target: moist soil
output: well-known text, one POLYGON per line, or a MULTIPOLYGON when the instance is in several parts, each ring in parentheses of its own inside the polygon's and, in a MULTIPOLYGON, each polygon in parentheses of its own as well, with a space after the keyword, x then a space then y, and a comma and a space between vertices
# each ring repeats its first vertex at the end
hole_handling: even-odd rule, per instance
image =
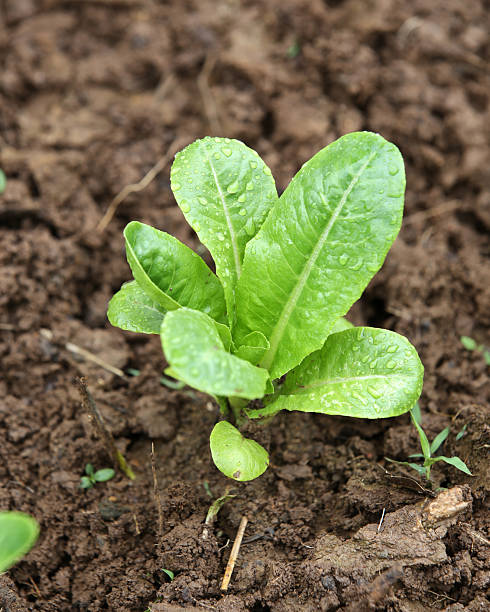
POLYGON ((9 180, 0 202, 0 358, 0 508, 31 512, 41 524, 40 541, 25 559, 0 578, 0 610, 178 611, 199 608, 226 612, 362 610, 471 612, 489 610, 489 439, 488 370, 481 352, 465 350, 459 339, 463 334, 488 347, 490 275, 488 264, 490 205, 487 129, 489 123, 488 6, 481 0, 376 0, 158 1, 130 0, 3 0, 0 4, 0 164, 9 180), (171 149, 208 134, 238 138, 255 148, 272 168, 280 193, 304 161, 345 132, 368 129, 379 132, 399 146, 406 161, 408 182, 404 226, 383 267, 349 315, 353 323, 384 327, 405 334, 418 349, 426 370, 422 399, 423 425, 430 438, 447 426, 452 428, 442 452, 461 457, 474 473, 472 478, 443 463, 434 467, 432 491, 414 472, 384 461, 385 456, 401 460, 420 449, 408 416, 376 422, 296 413, 282 414, 255 435, 270 451, 271 468, 255 482, 240 484, 226 479, 212 465, 207 439, 219 412, 210 398, 190 390, 171 390, 159 382, 165 364, 158 339, 112 329, 105 318, 108 299, 129 276, 121 230, 133 218, 170 232, 207 257, 176 206, 169 188, 169 162, 145 189, 126 197, 103 232, 96 228, 112 199, 127 185, 138 182, 171 149), (74 379, 85 375, 95 402, 137 477, 132 482, 122 474, 85 492, 78 487, 86 463, 105 468, 112 463, 82 405, 74 379), (220 583, 241 516, 250 519, 227 595, 220 594, 220 583), (233 494, 211 526, 203 525, 210 502, 226 493, 233 494), (153 441, 162 522, 154 494, 150 452, 153 441), (78 349, 88 351, 99 363, 87 359, 78 349))

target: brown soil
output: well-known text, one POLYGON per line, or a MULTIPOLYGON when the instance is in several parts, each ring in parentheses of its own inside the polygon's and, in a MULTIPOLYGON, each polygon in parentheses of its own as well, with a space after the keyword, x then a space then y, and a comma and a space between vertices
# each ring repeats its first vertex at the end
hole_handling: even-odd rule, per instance
POLYGON ((362 610, 475 612, 489 609, 490 566, 488 497, 489 481, 488 371, 481 354, 465 351, 458 338, 465 334, 488 346, 490 277, 487 257, 490 204, 487 128, 489 123, 488 14, 484 0, 368 0, 268 0, 263 2, 232 0, 3 0, 0 4, 0 163, 10 182, 0 201, 0 358, 0 508, 28 511, 41 522, 41 538, 29 556, 0 579, 0 610, 168 611, 201 608, 225 612, 362 610), (144 191, 128 196, 103 234, 95 229, 112 198, 128 183, 139 181, 177 137, 189 142, 208 133, 243 139, 268 161, 282 190, 303 161, 336 137, 359 128, 377 131, 400 146, 407 164, 408 186, 404 227, 383 268, 350 315, 354 322, 389 328, 407 335, 419 351, 427 371, 421 405, 429 437, 451 424, 444 452, 464 458, 475 476, 471 478, 444 464, 434 467, 434 487, 450 487, 449 497, 437 498, 410 474, 383 461, 385 456, 403 460, 419 446, 408 418, 373 422, 290 413, 259 434, 271 453, 271 467, 262 478, 248 484, 234 484, 215 470, 210 459, 208 436, 218 409, 203 394, 165 389, 158 381, 164 363, 158 338, 134 335, 110 328, 105 316, 107 300, 130 274, 123 256, 122 227, 135 218, 169 231, 195 248, 197 241, 176 207, 169 188, 168 166, 144 191), (73 379, 85 375, 99 407, 138 477, 133 483, 121 475, 84 493, 77 487, 87 461, 101 468, 111 464, 84 413, 73 379), (222 597, 218 588, 241 515, 250 519, 228 595, 222 597), (67 349, 66 342, 80 346, 116 368, 140 370, 140 375, 119 377, 67 349), (150 443, 154 440, 163 513, 163 537, 159 539, 150 460, 150 443), (205 534, 203 522, 212 497, 229 490, 236 494, 205 534), (162 568, 176 573, 171 583, 162 568), (468 426, 459 442, 455 433, 468 426))

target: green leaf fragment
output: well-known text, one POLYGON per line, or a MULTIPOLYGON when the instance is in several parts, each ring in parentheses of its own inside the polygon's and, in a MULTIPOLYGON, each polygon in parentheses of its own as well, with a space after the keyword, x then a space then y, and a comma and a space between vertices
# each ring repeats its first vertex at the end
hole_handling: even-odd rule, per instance
POLYGON ((443 456, 433 458, 437 461, 442 461, 449 464, 468 475, 472 476, 471 472, 464 462, 458 457, 450 457, 450 458, 443 456))
POLYGON ((104 468, 99 470, 95 473, 93 477, 96 482, 105 482, 111 479, 115 476, 115 473, 114 469, 108 468, 104 468))
POLYGON ((3 193, 6 187, 7 180, 4 172, 0 168, 0 195, 3 193))
POLYGON ((85 473, 90 476, 92 476, 94 473, 94 469, 92 464, 91 463, 87 463, 85 467, 85 473))
POLYGON ((199 390, 215 396, 238 397, 249 399, 259 398, 264 395, 268 374, 264 369, 256 367, 245 361, 227 352, 214 321, 204 313, 183 308, 168 313, 162 324, 161 335, 163 349, 172 371, 172 375, 199 390))
POLYGON ((137 222, 130 222, 124 231, 128 261, 136 281, 152 300, 156 302, 164 309, 171 311, 183 306, 204 312, 219 322, 225 322, 225 305, 222 287, 218 279, 199 256, 175 238, 150 226, 137 222))
POLYGON ((360 296, 370 280, 379 269, 400 228, 402 216, 405 179, 403 160, 397 148, 377 134, 360 132, 348 134, 323 149, 303 166, 272 209, 257 235, 247 245, 237 292, 237 326, 234 335, 237 346, 250 331, 261 331, 269 340, 270 346, 261 361, 261 366, 270 371, 272 380, 277 378, 301 362, 307 355, 321 347, 338 318, 344 315, 360 296))
POLYGON ((469 351, 473 351, 477 349, 477 345, 476 341, 472 338, 467 336, 461 336, 460 340, 463 346, 463 347, 469 351))
POLYGON ((228 477, 238 481, 247 481, 255 479, 267 469, 269 462, 268 453, 263 447, 253 440, 245 438, 235 427, 225 420, 216 424, 210 436, 210 447, 213 460, 218 469, 228 477))
POLYGON ((249 416, 256 418, 269 415, 283 409, 375 419, 397 416, 409 410, 422 392, 423 367, 415 349, 404 336, 385 330, 358 326, 329 336, 323 348, 309 356, 296 368, 289 373, 279 393, 271 403, 265 408, 247 412, 249 416))
POLYGON ((82 476, 80 480, 80 485, 78 486, 82 489, 87 489, 92 487, 93 485, 92 479, 90 477, 86 476, 82 476))
POLYGON ((142 333, 153 334, 159 334, 162 321, 165 315, 166 311, 160 304, 148 296, 148 294, 135 281, 124 284, 121 288, 112 298, 109 303, 107 315, 111 324, 124 330, 142 333))
POLYGON ((439 433, 434 439, 430 445, 430 450, 432 456, 440 447, 447 438, 449 434, 451 428, 447 427, 439 433))
POLYGON ((468 424, 464 424, 464 425, 461 430, 457 433, 456 438, 455 436, 456 441, 459 441, 464 435, 466 431, 468 424))
POLYGON ((418 434, 423 454, 426 459, 429 459, 431 456, 430 444, 426 435, 420 424, 416 420, 411 411, 411 419, 416 429, 418 434))
POLYGON ((255 331, 244 337, 242 345, 235 351, 235 355, 255 365, 257 365, 269 347, 269 343, 266 337, 261 332, 255 331))
POLYGON ((19 512, 0 512, 0 574, 8 569, 30 550, 37 540, 39 533, 39 526, 36 520, 29 515, 19 512))
POLYGON ((202 242, 209 250, 216 264, 217 275, 223 284, 230 323, 234 322, 236 283, 240 277, 245 246, 260 228, 268 212, 277 199, 277 193, 271 172, 256 152, 237 140, 207 137, 196 141, 177 154, 171 170, 171 186, 178 204, 187 220, 196 232, 202 242))

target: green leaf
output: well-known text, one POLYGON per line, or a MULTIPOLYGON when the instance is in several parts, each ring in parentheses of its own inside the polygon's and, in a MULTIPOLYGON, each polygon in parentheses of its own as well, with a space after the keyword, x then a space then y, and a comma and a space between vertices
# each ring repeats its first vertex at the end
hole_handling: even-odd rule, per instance
POLYGON ((5 173, 0 169, 0 195, 3 193, 6 187, 7 180, 6 179, 5 173))
POLYGON ((330 332, 330 335, 349 329, 353 328, 354 326, 351 322, 346 319, 342 317, 340 317, 334 324, 330 332))
POLYGON ((475 340, 473 338, 466 336, 461 336, 460 340, 465 349, 469 351, 473 351, 477 348, 477 344, 475 340))
POLYGON ((447 438, 449 434, 450 430, 450 427, 447 427, 439 433, 434 439, 430 445, 430 449, 431 455, 435 453, 440 447, 447 438))
POLYGON ((109 468, 105 468, 97 471, 94 475, 94 480, 97 482, 105 482, 111 479, 115 476, 115 472, 113 469, 109 468))
POLYGON ((484 350, 483 354, 485 362, 487 366, 490 366, 490 351, 488 350, 484 350))
POLYGON ((414 405, 411 410, 411 414, 413 418, 420 426, 422 422, 422 416, 420 406, 418 400, 414 405))
POLYGON ((277 378, 301 362, 305 356, 321 347, 338 318, 344 315, 360 296, 370 280, 382 265, 386 255, 400 228, 402 216, 405 181, 403 161, 398 149, 378 135, 367 132, 349 133, 322 150, 303 166, 272 209, 257 235, 247 245, 237 293, 237 326, 234 335, 237 346, 250 331, 260 331, 270 340, 270 347, 259 364, 270 372, 272 380, 277 378))
POLYGON ((93 482, 91 477, 86 476, 82 476, 80 480, 79 488, 84 489, 88 489, 93 487, 93 482))
POLYGON ((230 324, 234 322, 235 304, 235 288, 241 273, 245 245, 258 231, 271 207, 277 200, 277 193, 271 172, 256 152, 236 140, 209 137, 196 141, 177 154, 171 170, 171 186, 177 201, 184 215, 203 243, 209 250, 216 264, 216 270, 224 288, 230 324))
POLYGON ((85 467, 85 473, 90 476, 92 476, 94 473, 94 469, 92 464, 91 463, 87 463, 85 467))
POLYGON ((456 441, 459 441, 464 435, 466 431, 468 424, 464 424, 464 425, 461 430, 457 433, 456 438, 455 436, 456 441))
POLYGON ((430 444, 426 435, 421 426, 417 421, 411 411, 411 419, 418 433, 422 451, 424 456, 426 460, 431 457, 430 444))
POLYGON ((243 344, 235 351, 235 355, 255 365, 259 363, 262 357, 269 347, 269 343, 266 337, 260 332, 255 331, 247 335, 243 340, 243 344))
POLYGON ((433 459, 443 461, 448 464, 449 464, 468 475, 472 476, 471 472, 464 462, 458 457, 450 457, 450 458, 443 456, 439 456, 433 459))
POLYGON ((217 396, 232 396, 250 399, 261 398, 264 394, 268 374, 266 370, 256 367, 226 351, 214 321, 203 313, 184 308, 166 314, 161 330, 162 346, 174 376, 201 391, 217 396))
POLYGON ((162 572, 163 572, 169 577, 170 581, 173 581, 175 577, 175 575, 173 571, 163 568, 162 567, 162 572))
POLYGON ((263 447, 253 440, 245 438, 236 428, 226 421, 221 421, 214 426, 210 438, 210 447, 213 460, 218 469, 225 475, 238 481, 247 481, 255 479, 267 469, 269 462, 268 453, 263 447))
POLYGON ((409 410, 421 393, 423 378, 423 367, 415 349, 406 338, 390 331, 366 327, 357 327, 329 336, 323 348, 309 356, 296 368, 289 373, 278 395, 267 407, 246 413, 253 418, 267 416, 283 409, 375 419, 397 416, 409 410))
POLYGON ((0 512, 0 573, 4 572, 15 563, 30 550, 37 540, 39 533, 39 526, 36 520, 29 515, 19 512, 0 512))
POLYGON ((151 334, 159 334, 161 325, 166 311, 159 303, 151 299, 135 280, 124 284, 121 288, 112 298, 109 303, 107 315, 110 322, 113 326, 126 330, 135 332, 151 334))
POLYGON ((418 473, 423 476, 426 476, 426 469, 422 466, 413 462, 401 461, 394 460, 387 457, 384 458, 389 462, 394 463, 396 463, 395 464, 407 466, 413 469, 418 473))
POLYGON ((149 297, 166 310, 171 311, 183 306, 204 312, 219 322, 225 322, 225 305, 222 287, 218 279, 199 256, 175 238, 166 233, 139 222, 130 222, 124 231, 128 261, 136 281, 149 297))

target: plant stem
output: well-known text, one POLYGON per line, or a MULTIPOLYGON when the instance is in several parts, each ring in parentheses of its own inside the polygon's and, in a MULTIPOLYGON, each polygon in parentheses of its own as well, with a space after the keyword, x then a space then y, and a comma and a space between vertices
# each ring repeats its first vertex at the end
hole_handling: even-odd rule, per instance
POLYGON ((246 399, 234 397, 229 397, 228 399, 234 418, 236 426, 239 427, 246 421, 246 417, 242 414, 242 410, 248 403, 246 399))

